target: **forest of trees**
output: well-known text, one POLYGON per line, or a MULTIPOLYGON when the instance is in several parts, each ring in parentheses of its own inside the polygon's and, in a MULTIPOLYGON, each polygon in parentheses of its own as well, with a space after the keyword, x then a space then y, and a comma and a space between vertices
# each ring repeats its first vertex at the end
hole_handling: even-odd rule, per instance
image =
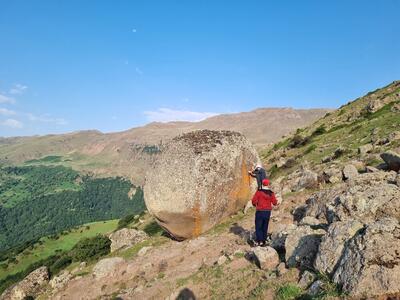
POLYGON ((127 195, 132 186, 131 182, 122 178, 94 178, 81 175, 72 169, 61 166, 26 166, 24 167, 8 167, 0 168, 0 252, 18 246, 46 235, 55 234, 78 225, 90 222, 120 218, 129 214, 139 213, 145 209, 142 190, 138 188, 132 199, 127 195))

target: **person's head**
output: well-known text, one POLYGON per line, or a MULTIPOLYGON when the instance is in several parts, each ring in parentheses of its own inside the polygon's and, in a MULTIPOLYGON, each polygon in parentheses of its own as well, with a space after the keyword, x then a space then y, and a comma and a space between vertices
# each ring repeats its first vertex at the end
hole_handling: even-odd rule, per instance
POLYGON ((270 180, 268 179, 264 179, 262 182, 263 187, 269 187, 270 184, 270 180))
POLYGON ((262 165, 260 164, 256 164, 255 167, 255 169, 261 169, 262 167, 262 165))

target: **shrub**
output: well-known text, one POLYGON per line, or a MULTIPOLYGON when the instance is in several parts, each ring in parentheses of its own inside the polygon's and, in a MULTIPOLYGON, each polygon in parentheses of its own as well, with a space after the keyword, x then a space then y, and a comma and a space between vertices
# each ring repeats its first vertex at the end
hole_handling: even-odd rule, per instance
POLYGON ((127 225, 134 221, 135 214, 134 216, 134 214, 130 214, 124 217, 119 220, 117 230, 127 227, 127 225))
POLYGON ((72 263, 72 258, 69 256, 62 256, 53 263, 49 268, 52 275, 56 274, 60 271, 68 266, 72 263))
POLYGON ((326 129, 325 124, 323 124, 319 126, 312 134, 312 136, 316 136, 321 135, 325 133, 326 133, 326 129))
POLYGON ((97 235, 97 236, 80 240, 73 248, 70 253, 71 256, 74 261, 86 261, 95 260, 102 256, 106 255, 110 253, 110 248, 111 242, 109 238, 105 236, 101 235, 97 235))
POLYGON ((309 141, 310 140, 309 137, 303 137, 300 135, 296 134, 291 140, 289 144, 289 147, 292 148, 297 148, 306 145, 309 141))
POLYGON ((295 299, 301 295, 303 293, 302 292, 301 288, 296 285, 290 284, 286 284, 282 286, 276 291, 276 299, 280 300, 284 300, 295 299))

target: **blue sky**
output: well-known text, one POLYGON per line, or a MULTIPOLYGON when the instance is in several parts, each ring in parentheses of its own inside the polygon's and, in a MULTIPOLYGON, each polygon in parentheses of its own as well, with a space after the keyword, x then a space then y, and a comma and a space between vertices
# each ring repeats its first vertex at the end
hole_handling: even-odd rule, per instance
POLYGON ((97 129, 106 132, 123 130, 153 121, 184 120, 198 120, 214 114, 247 111, 260 107, 293 107, 300 108, 323 107, 335 108, 357 97, 400 78, 399 0, 367 1, 340 0, 332 1, 221 1, 150 1, 36 1, 0 0, 0 136, 44 134, 87 129, 97 129))

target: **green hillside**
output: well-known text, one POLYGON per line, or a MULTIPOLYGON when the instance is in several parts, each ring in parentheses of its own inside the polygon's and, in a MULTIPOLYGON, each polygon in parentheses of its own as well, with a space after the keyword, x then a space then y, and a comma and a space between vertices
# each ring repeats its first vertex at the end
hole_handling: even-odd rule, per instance
POLYGON ((30 165, 28 166, 17 166, 0 168, 0 251, 8 249, 42 237, 46 235, 57 233, 75 226, 90 222, 120 218, 128 214, 141 212, 144 208, 143 194, 140 188, 136 189, 136 194, 130 197, 129 192, 134 188, 129 180, 121 178, 95 178, 82 175, 72 169, 61 166, 30 165))
POLYGON ((11 262, 7 259, 3 260, 0 257, 0 280, 4 279, 5 277, 25 270, 32 264, 57 254, 71 250, 76 243, 81 239, 111 232, 117 228, 118 220, 108 220, 110 221, 105 221, 89 223, 62 233, 56 236, 43 237, 14 257, 11 262))
POLYGON ((343 106, 339 109, 326 115, 310 126, 299 130, 294 134, 265 150, 261 154, 263 159, 275 177, 289 174, 302 165, 308 165, 313 168, 323 168, 325 163, 336 163, 341 164, 351 160, 360 161, 366 164, 375 166, 382 162, 378 155, 383 151, 400 147, 400 81, 396 81, 381 89, 376 90, 343 106), (372 149, 367 155, 360 156, 358 147, 371 143, 372 149))

